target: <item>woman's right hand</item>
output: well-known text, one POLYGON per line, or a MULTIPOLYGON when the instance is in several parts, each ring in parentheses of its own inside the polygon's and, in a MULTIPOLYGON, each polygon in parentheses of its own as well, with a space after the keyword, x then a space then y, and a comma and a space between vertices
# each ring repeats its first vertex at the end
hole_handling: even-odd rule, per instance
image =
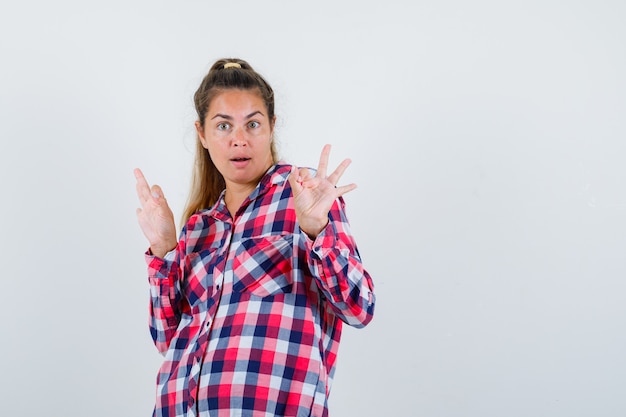
POLYGON ((137 193, 142 207, 136 209, 139 224, 144 234, 149 242, 152 254, 160 258, 164 257, 166 253, 175 248, 177 244, 176 229, 173 213, 168 205, 161 189, 157 184, 150 187, 143 174, 140 169, 137 168, 133 171, 137 181, 136 186, 137 193))

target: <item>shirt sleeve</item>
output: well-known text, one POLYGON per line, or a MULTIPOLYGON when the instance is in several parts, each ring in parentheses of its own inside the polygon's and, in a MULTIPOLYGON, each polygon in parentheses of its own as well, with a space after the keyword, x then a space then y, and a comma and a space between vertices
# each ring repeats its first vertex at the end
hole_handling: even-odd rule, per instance
POLYGON ((329 223, 313 242, 305 233, 301 231, 307 246, 309 256, 307 262, 320 290, 330 304, 334 312, 347 324, 359 328, 366 326, 373 317, 375 301, 373 282, 369 274, 364 268, 354 239, 350 232, 345 210, 343 198, 339 198, 329 212, 329 223))
POLYGON ((151 335, 157 349, 161 354, 165 354, 180 321, 182 310, 182 296, 179 277, 179 270, 178 263, 180 242, 178 247, 161 258, 155 256, 148 250, 145 255, 148 271, 148 279, 150 287, 150 308, 149 323, 151 335))

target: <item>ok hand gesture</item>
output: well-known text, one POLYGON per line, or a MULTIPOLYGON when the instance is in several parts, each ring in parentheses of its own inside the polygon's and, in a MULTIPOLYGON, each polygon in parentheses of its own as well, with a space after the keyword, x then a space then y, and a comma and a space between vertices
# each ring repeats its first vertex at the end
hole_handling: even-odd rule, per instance
POLYGON ((149 186, 143 174, 140 169, 135 169, 134 174, 137 181, 136 186, 137 192, 141 205, 136 211, 140 227, 150 244, 150 248, 153 254, 158 257, 162 257, 177 245, 176 230, 173 214, 165 198, 161 189, 158 185, 149 186))
POLYGON ((349 159, 344 159, 331 175, 327 176, 328 161, 331 145, 325 145, 322 151, 316 175, 312 176, 307 168, 299 169, 294 166, 288 179, 293 191, 295 211, 300 227, 313 240, 328 224, 328 212, 336 199, 346 193, 356 188, 356 184, 351 184, 338 187, 336 185, 342 175, 351 162, 349 159))

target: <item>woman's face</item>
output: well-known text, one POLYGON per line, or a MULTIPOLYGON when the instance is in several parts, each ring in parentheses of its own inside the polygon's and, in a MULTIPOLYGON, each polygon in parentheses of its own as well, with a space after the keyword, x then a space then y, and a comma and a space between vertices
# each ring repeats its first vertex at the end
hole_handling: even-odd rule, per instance
POLYGON ((274 163, 271 150, 271 143, 274 124, 274 120, 269 120, 265 104, 256 90, 249 90, 229 89, 218 93, 210 102, 203 128, 197 121, 196 128, 202 144, 208 151, 213 162, 218 170, 224 177, 227 189, 242 191, 254 189, 263 175, 274 163))

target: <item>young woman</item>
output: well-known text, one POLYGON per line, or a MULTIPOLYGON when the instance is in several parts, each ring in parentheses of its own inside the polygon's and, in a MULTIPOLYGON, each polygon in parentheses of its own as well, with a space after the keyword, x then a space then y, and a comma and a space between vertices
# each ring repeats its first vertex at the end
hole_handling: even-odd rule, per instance
POLYGON ((247 62, 239 59, 224 59, 216 61, 195 94, 197 147, 191 191, 183 217, 184 226, 177 240, 174 218, 159 185, 150 186, 139 169, 135 170, 141 209, 137 209, 138 221, 151 247, 146 254, 151 297, 150 328, 156 347, 166 357, 157 377, 157 394, 154 416, 328 416, 327 405, 343 323, 362 328, 372 320, 375 300, 372 279, 364 268, 346 218, 342 196, 356 185, 336 185, 351 161, 345 160, 330 174, 326 171, 330 147, 325 145, 316 171, 279 163, 273 137, 275 122, 273 89, 247 62))

